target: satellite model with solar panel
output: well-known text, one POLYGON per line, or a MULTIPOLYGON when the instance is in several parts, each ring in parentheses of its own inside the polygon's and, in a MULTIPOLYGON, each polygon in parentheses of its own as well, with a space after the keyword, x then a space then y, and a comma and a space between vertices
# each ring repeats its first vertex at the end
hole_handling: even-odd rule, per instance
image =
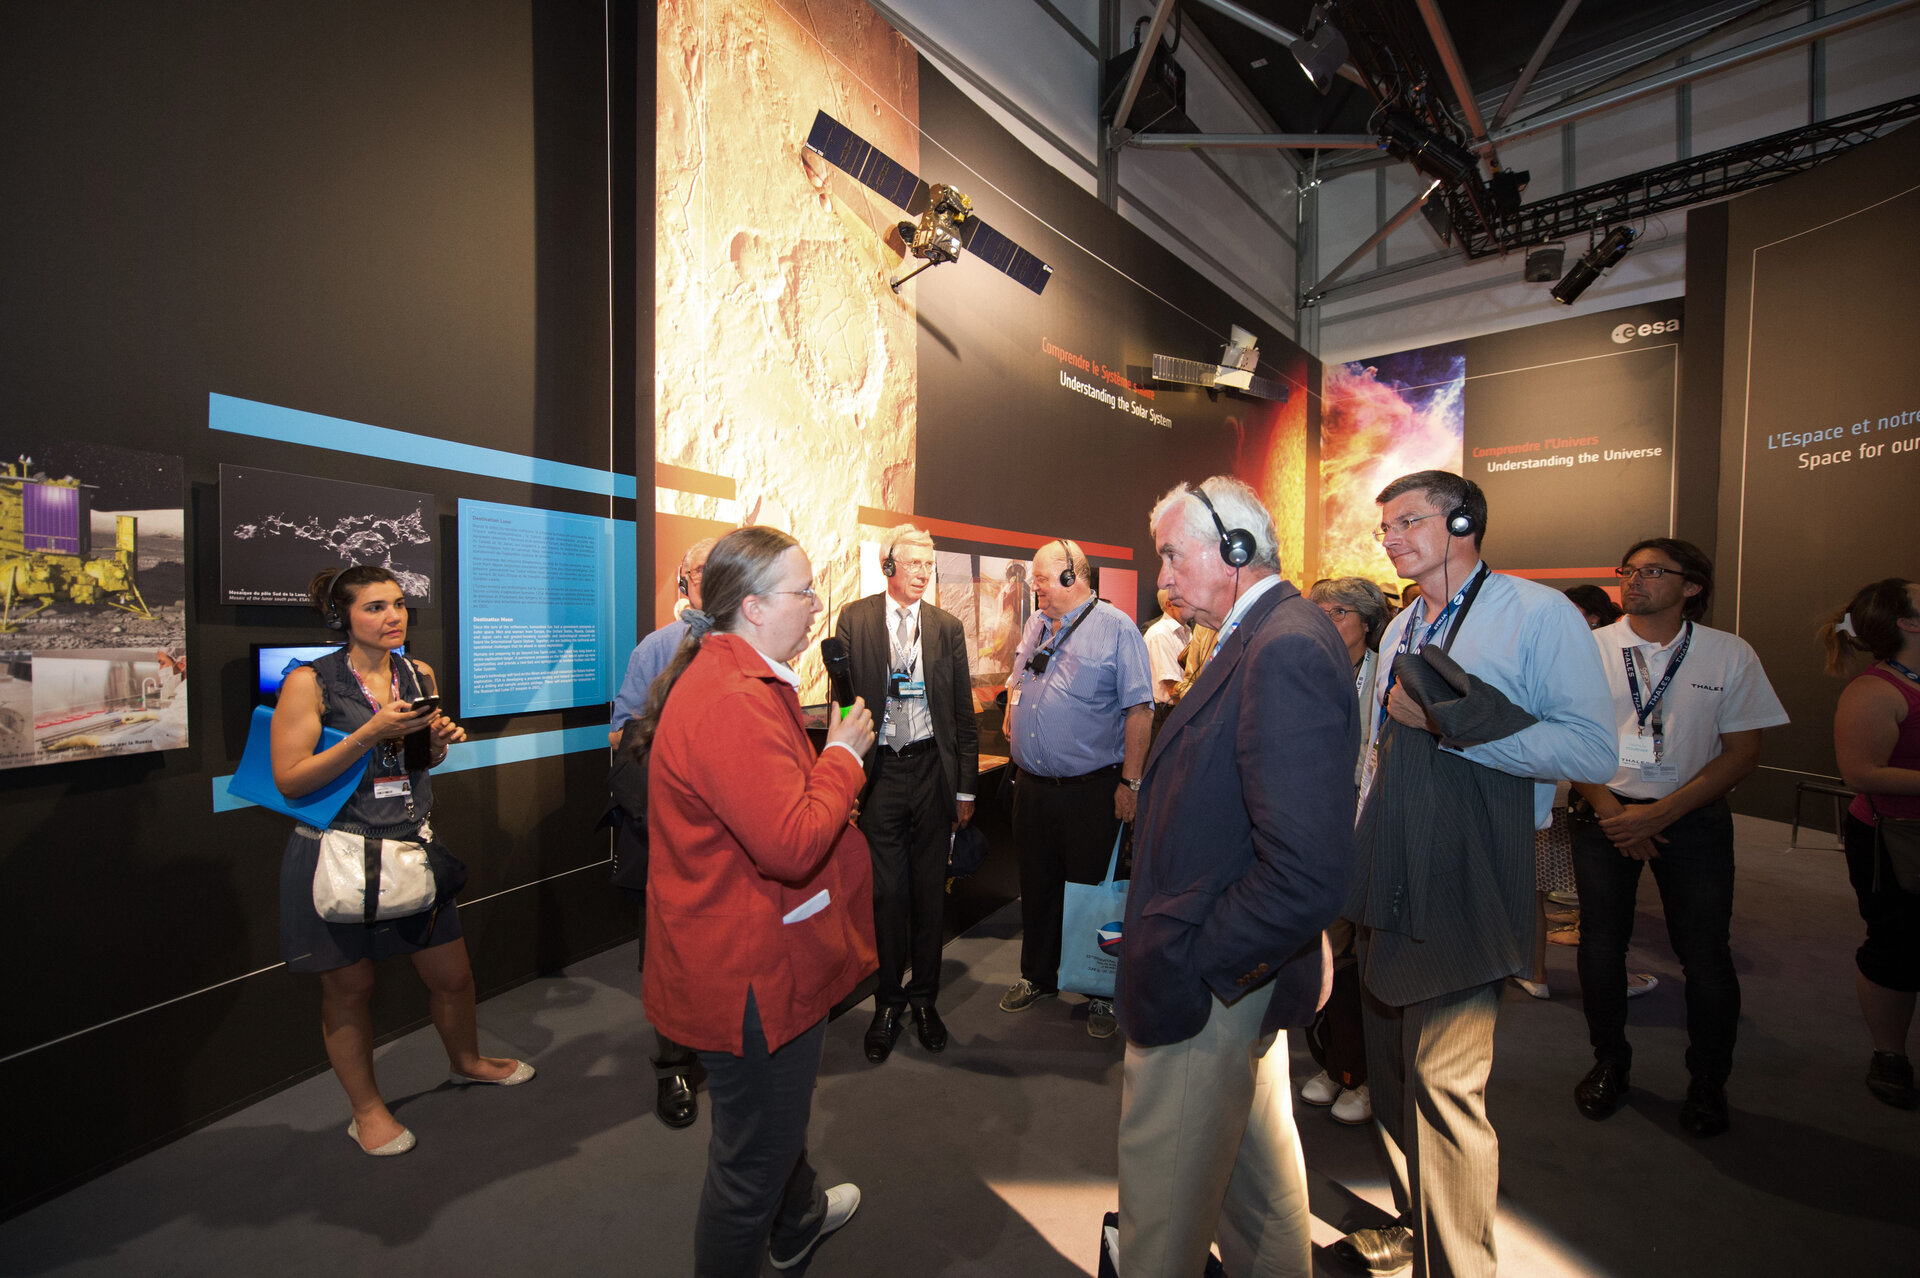
POLYGON ((919 220, 900 222, 897 228, 910 254, 925 263, 889 285, 896 294, 901 285, 933 266, 957 260, 963 252, 970 252, 1039 295, 1052 275, 1051 267, 979 219, 967 195, 946 184, 928 184, 827 114, 818 112, 805 146, 919 220))
POLYGON ((1251 397, 1285 403, 1290 391, 1284 383, 1260 376, 1255 371, 1259 362, 1257 337, 1236 325, 1232 325, 1229 339, 1217 365, 1158 354, 1153 355, 1152 372, 1156 380, 1177 384, 1204 387, 1212 394, 1219 389, 1227 389, 1251 397))

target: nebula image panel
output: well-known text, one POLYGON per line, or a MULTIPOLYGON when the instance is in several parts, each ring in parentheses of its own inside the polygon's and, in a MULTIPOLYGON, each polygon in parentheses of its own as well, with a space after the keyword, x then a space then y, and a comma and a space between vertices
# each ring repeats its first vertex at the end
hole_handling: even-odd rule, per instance
POLYGON ((1392 566, 1372 537, 1379 520, 1374 497, 1395 477, 1430 468, 1460 473, 1463 464, 1465 357, 1462 345, 1453 342, 1326 368, 1321 421, 1321 486, 1323 517, 1320 576, 1359 576, 1376 581, 1396 581, 1392 566))
MULTIPOLYGON (((656 221, 656 461, 734 480, 734 500, 657 488, 657 513, 780 528, 797 537, 812 561, 825 611, 814 636, 829 633, 839 606, 858 596, 859 506, 909 513, 914 509, 916 387, 914 311, 887 287, 901 260, 894 226, 907 214, 803 147, 816 113, 824 110, 902 165, 918 171, 918 67, 913 49, 867 5, 851 0, 791 9, 763 0, 669 0, 658 6, 656 221)), ((811 648, 799 663, 805 700, 825 699, 825 673, 811 648)))

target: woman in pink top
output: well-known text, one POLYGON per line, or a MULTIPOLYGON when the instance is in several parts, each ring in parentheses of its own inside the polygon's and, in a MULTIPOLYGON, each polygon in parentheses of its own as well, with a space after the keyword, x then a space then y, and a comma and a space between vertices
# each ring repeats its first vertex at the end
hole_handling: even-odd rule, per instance
POLYGON ((1890 577, 1859 590, 1842 614, 1821 628, 1832 674, 1859 671, 1841 694, 1835 720, 1836 761, 1845 785, 1857 792, 1845 824, 1846 858, 1868 935, 1856 955, 1858 997, 1875 1049, 1865 1083, 1878 1100, 1909 1109, 1920 1102, 1906 1045, 1920 982, 1920 894, 1903 891, 1877 848, 1875 824, 1882 818, 1920 818, 1920 583, 1890 577))

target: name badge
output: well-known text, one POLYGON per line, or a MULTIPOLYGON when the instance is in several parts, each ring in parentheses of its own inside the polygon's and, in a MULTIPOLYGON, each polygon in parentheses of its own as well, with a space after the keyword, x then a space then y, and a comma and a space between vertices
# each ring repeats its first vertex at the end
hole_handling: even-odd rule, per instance
POLYGON ((374 797, 382 799, 411 797, 410 777, 402 775, 393 777, 377 777, 374 782, 374 797))
POLYGON ((1622 766, 1637 767, 1658 764, 1654 737, 1634 732, 1620 733, 1618 759, 1622 766))
POLYGON ((1009 704, 1016 706, 1020 704, 1022 692, 1019 688, 1014 688, 1009 690, 1009 704))
POLYGON ((1673 764, 1641 764, 1640 769, 1641 779, 1646 783, 1678 784, 1680 779, 1678 766, 1673 764))

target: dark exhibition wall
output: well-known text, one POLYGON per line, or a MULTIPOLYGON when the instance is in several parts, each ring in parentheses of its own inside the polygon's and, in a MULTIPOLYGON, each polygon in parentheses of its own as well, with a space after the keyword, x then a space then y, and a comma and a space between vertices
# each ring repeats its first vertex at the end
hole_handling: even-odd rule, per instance
POLYGON ((1836 781, 1831 729, 1840 681, 1824 674, 1814 629, 1861 586, 1887 576, 1920 577, 1920 541, 1911 522, 1920 481, 1920 364, 1914 357, 1913 299, 1920 276, 1920 249, 1911 232, 1920 214, 1920 132, 1909 127, 1809 173, 1733 202, 1727 211, 1725 342, 1719 554, 1722 596, 1715 623, 1744 635, 1760 655, 1794 722, 1767 735, 1761 772, 1741 793, 1751 809, 1775 817, 1789 813, 1798 781, 1836 781))
MULTIPOLYGON (((0 1088, 12 1097, 0 1210, 10 1210, 322 1066, 317 983, 277 968, 277 878, 287 818, 221 803, 218 789, 239 758, 250 710, 249 644, 325 641, 310 610, 223 601, 220 468, 225 465, 426 493, 433 601, 414 615, 411 650, 445 672, 459 669, 456 503, 469 498, 633 524, 635 503, 602 479, 635 473, 638 342, 635 101, 652 95, 647 15, 597 4, 257 5, 199 0, 166 6, 14 5, 0 19, 0 134, 6 337, 0 344, 0 451, 8 460, 52 441, 121 445, 184 459, 190 743, 184 749, 0 771, 8 820, 0 844, 8 1016, 0 1030, 0 1088), (312 443, 216 430, 222 410, 254 404, 322 415, 312 443), (564 466, 525 483, 506 465, 477 465, 449 442, 564 466), (393 432, 356 450, 330 419, 393 432)), ((605 749, 578 749, 582 732, 603 734, 604 703, 542 713, 469 718, 473 766, 438 780, 435 827, 472 869, 462 916, 482 995, 633 934, 634 917, 603 880, 605 749)), ((376 995, 376 1030, 391 1033, 425 1018, 420 983, 395 968, 376 995)), ((315 543, 303 574, 340 562, 315 543)))

